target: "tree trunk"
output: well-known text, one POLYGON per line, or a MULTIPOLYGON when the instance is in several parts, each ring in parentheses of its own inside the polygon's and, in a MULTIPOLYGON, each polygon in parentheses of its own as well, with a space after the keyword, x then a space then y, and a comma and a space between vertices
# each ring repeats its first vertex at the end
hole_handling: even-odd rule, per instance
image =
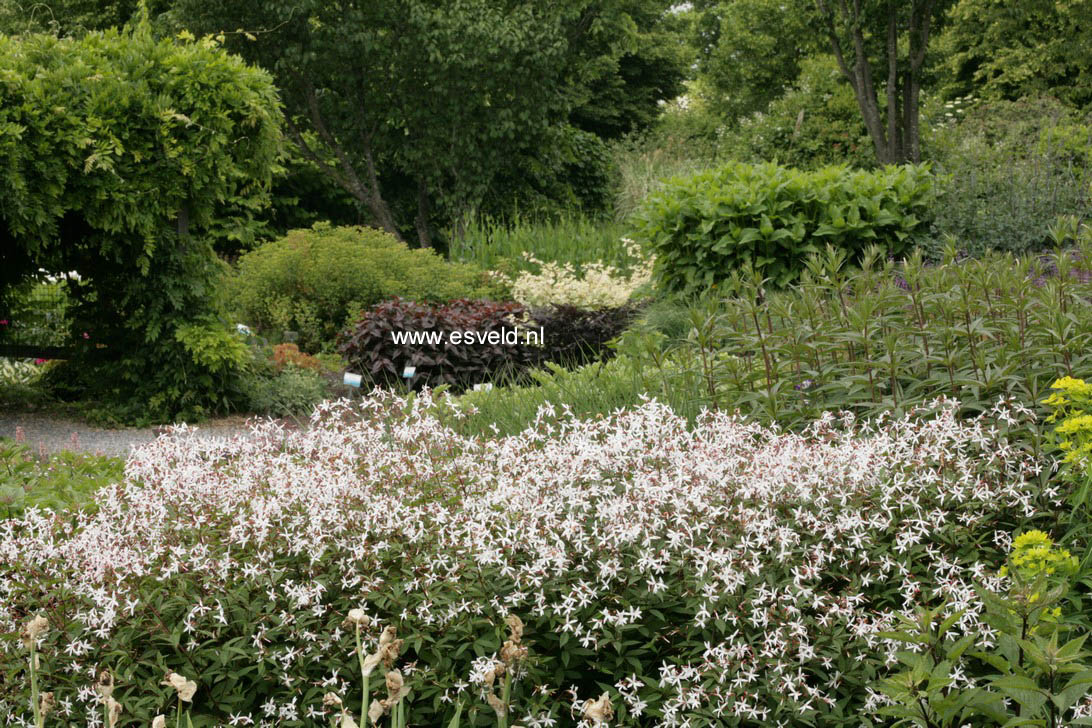
POLYGON ((418 184, 417 214, 415 224, 418 237, 418 243, 421 248, 427 248, 433 246, 433 238, 429 221, 430 213, 430 208, 427 183, 421 180, 418 184))
POLYGON ((320 139, 333 153, 337 161, 336 167, 328 164, 310 146, 293 119, 286 117, 286 124, 296 144, 307 158, 332 177, 337 184, 365 206, 379 226, 399 240, 403 240, 395 222, 393 214, 382 194, 375 165, 370 134, 362 135, 360 146, 364 158, 367 184, 363 182, 342 146, 328 130, 321 113, 316 92, 309 80, 298 73, 294 76, 307 103, 311 124, 320 139))
POLYGON ((871 66, 865 52, 864 21, 860 0, 816 0, 816 5, 825 22, 825 29, 840 70, 851 86, 876 153, 877 160, 882 164, 920 162, 919 100, 921 85, 921 73, 928 45, 932 10, 936 0, 910 0, 909 57, 906 66, 900 68, 898 52, 898 1, 884 0, 885 15, 886 95, 886 120, 879 111, 876 89, 871 76, 871 66), (843 47, 839 29, 846 33, 852 44, 853 59, 848 59, 843 47))

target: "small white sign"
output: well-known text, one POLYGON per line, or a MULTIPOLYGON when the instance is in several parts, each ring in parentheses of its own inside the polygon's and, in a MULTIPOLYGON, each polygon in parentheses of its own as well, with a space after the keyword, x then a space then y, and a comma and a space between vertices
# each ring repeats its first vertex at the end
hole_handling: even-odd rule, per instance
POLYGON ((407 379, 411 378, 415 375, 416 369, 414 366, 405 366, 402 376, 407 379))
POLYGON ((493 389, 493 383, 480 383, 473 386, 473 391, 489 391, 493 389))
POLYGON ((348 372, 344 372, 343 383, 348 386, 360 388, 362 383, 362 375, 348 372))

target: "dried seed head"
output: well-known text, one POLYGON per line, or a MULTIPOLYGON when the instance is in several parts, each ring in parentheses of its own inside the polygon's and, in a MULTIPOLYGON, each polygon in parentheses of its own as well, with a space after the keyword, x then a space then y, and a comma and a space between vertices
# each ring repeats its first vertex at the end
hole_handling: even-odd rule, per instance
POLYGON ((503 701, 498 698, 493 692, 486 693, 486 700, 493 709, 498 717, 504 717, 506 714, 506 707, 503 701))
POLYGON ((371 654, 365 656, 362 665, 362 675, 366 677, 370 676, 376 666, 378 665, 382 658, 384 650, 380 650, 382 651, 371 654))
POLYGON ((153 719, 152 728, 166 728, 166 719, 165 715, 159 714, 153 719))
POLYGON ((104 699, 112 696, 114 685, 114 679, 110 670, 104 670, 100 673, 98 681, 94 685, 95 691, 104 699))
POLYGON ((598 725, 606 722, 613 718, 614 712, 607 693, 603 693, 597 700, 590 700, 586 701, 583 709, 583 717, 598 725))
POLYGON ((39 615, 31 619, 24 627, 21 632, 21 638, 23 645, 26 649, 31 649, 36 645, 38 638, 48 632, 49 626, 48 620, 44 617, 39 615))
POLYGON ((111 697, 106 697, 107 715, 107 728, 115 728, 116 725, 122 711, 122 707, 121 704, 111 697))
POLYGON ((39 706, 40 714, 44 717, 49 715, 52 711, 55 705, 54 692, 43 692, 40 698, 39 706))
POLYGON ((327 692, 323 698, 323 706, 327 708, 334 707, 338 707, 342 706, 342 702, 339 696, 335 693, 331 692, 327 692))
POLYGON ((379 639, 379 646, 383 647, 395 640, 396 634, 396 628, 392 625, 388 625, 382 632, 379 639))
POLYGON ((510 640, 505 642, 500 651, 500 658, 509 668, 527 658, 528 652, 528 648, 510 640))
POLYGON ((505 669, 504 663, 500 662, 494 662, 491 668, 483 674, 483 683, 486 688, 491 691, 496 679, 504 675, 505 669))
POLYGON ((392 668, 401 651, 404 641, 401 639, 393 639, 392 641, 381 645, 379 652, 380 657, 384 665, 388 670, 392 668))
POLYGON ((511 641, 518 644, 521 640, 524 630, 524 625, 521 619, 516 614, 509 614, 506 618, 506 623, 510 631, 510 637, 511 641))
POLYGON ((362 609, 351 609, 343 622, 343 626, 364 627, 369 626, 371 621, 362 609))
POLYGON ((187 679, 176 673, 173 672, 168 674, 166 678, 161 684, 167 685, 173 687, 176 691, 180 700, 187 702, 191 702, 197 688, 196 683, 187 679))
POLYGON ((389 695, 397 694, 404 684, 403 678, 399 670, 391 670, 386 673, 385 680, 387 689, 389 695))
POLYGON ((342 712, 341 720, 339 728, 359 728, 352 716, 348 711, 344 710, 342 712))
POLYGON ((368 715, 369 720, 375 725, 387 710, 386 701, 381 700, 377 700, 372 702, 369 708, 368 715))

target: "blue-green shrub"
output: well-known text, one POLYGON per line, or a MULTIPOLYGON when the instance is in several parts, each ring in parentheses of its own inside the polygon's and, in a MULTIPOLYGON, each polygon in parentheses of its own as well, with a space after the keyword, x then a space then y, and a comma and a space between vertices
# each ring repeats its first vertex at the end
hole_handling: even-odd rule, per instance
POLYGON ((770 164, 731 163, 720 168, 672 180, 646 202, 637 219, 637 234, 656 254, 656 276, 661 285, 671 291, 697 293, 750 266, 778 287, 792 282, 802 271, 806 257, 828 244, 845 251, 853 259, 876 243, 889 255, 900 256, 911 246, 910 235, 931 216, 930 207, 935 200, 934 179, 927 165, 890 167, 871 172, 853 171, 841 165, 805 172, 770 164))

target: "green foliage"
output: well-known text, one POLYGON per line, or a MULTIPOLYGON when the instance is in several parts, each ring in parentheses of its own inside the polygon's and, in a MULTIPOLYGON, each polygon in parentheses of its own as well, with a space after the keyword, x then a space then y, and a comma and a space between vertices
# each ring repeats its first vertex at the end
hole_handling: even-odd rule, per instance
POLYGON ((554 363, 546 363, 542 368, 529 371, 530 383, 509 382, 487 390, 465 393, 459 400, 474 409, 461 417, 443 417, 444 424, 463 434, 480 436, 513 435, 531 426, 536 420, 542 407, 565 409, 578 417, 588 418, 638 406, 644 398, 652 396, 671 405, 676 412, 691 419, 697 416, 701 406, 693 401, 681 372, 672 367, 659 370, 629 355, 621 355, 604 362, 590 364, 571 370, 554 363))
MULTIPOLYGON (((547 128, 536 146, 510 156, 496 174, 495 182, 483 195, 476 217, 520 218, 519 210, 532 210, 535 217, 568 217, 578 214, 598 215, 608 207, 610 194, 610 158, 608 144, 594 134, 567 124, 547 128)), ((464 230, 458 229, 449 238, 449 247, 461 244, 464 230)))
POLYGON ((315 371, 289 364, 278 371, 262 369, 247 374, 243 379, 242 386, 245 398, 247 411, 257 414, 277 417, 308 416, 316 405, 327 398, 327 386, 323 378, 315 371))
POLYGON ((705 97, 712 108, 728 124, 766 109, 774 100, 779 98, 800 77, 801 65, 826 47, 826 39, 815 32, 814 3, 810 0, 734 0, 730 2, 717 2, 700 11, 695 23, 699 48, 699 75, 705 97))
MULTIPOLYGON (((790 290, 766 293, 760 301, 756 283, 738 280, 721 288, 722 299, 690 304, 673 314, 666 305, 654 313, 659 326, 637 327, 620 349, 641 358, 644 366, 669 372, 681 364, 691 375, 690 385, 677 384, 678 393, 717 409, 733 410, 787 427, 797 427, 826 411, 848 410, 861 417, 874 417, 883 412, 903 413, 943 396, 958 400, 965 415, 988 411, 1000 396, 1030 403, 1044 398, 1055 379, 1092 366, 1092 309, 1083 303, 1092 295, 1092 280, 1084 263, 1078 267, 1067 252, 1047 261, 996 254, 956 264, 952 250, 944 265, 926 267, 917 253, 902 266, 879 262, 875 252, 862 261, 862 271, 847 271, 843 252, 832 250, 810 261, 801 282, 790 290)), ((1028 446, 1042 450, 1043 431, 1037 426, 1026 434, 1028 446)))
POLYGON ((71 326, 68 311, 70 305, 63 281, 50 281, 29 276, 5 292, 0 291, 0 343, 61 347, 67 344, 71 326))
POLYGON ((43 32, 61 36, 79 36, 91 31, 119 28, 135 18, 141 5, 146 5, 153 18, 164 10, 171 0, 49 0, 49 2, 0 2, 0 32, 12 35, 43 32))
POLYGON ((198 33, 227 32, 226 42, 236 51, 268 68, 277 78, 290 115, 292 136, 302 154, 353 197, 373 226, 429 244, 436 243, 436 233, 479 211, 505 212, 515 204, 550 207, 578 200, 591 209, 602 203, 603 174, 601 142, 586 132, 605 134, 647 124, 661 99, 671 96, 684 67, 659 24, 667 4, 662 0, 575 1, 514 5, 503 0, 475 0, 453 4, 419 0, 346 6, 313 0, 294 2, 177 0, 169 13, 177 26, 198 33), (588 112, 571 120, 576 109, 588 112))
POLYGON ((232 372, 215 372, 193 356, 182 340, 195 340, 194 322, 201 321, 207 336, 224 336, 209 302, 221 268, 204 234, 226 208, 256 213, 265 203, 280 147, 280 108, 269 75, 221 51, 214 42, 184 43, 154 40, 146 24, 131 32, 90 33, 77 40, 40 36, 0 37, 0 169, 8 170, 0 179, 0 292, 43 269, 53 272, 78 271, 81 280, 68 282, 70 337, 79 346, 66 380, 76 393, 111 402, 134 419, 168 419, 176 415, 194 416, 231 407, 231 391, 204 388, 207 381, 225 385, 233 379, 232 372))
POLYGON ((446 262, 430 249, 411 249, 387 233, 364 227, 333 227, 319 222, 310 229, 294 231, 241 257, 237 274, 228 282, 225 296, 242 319, 273 335, 285 330, 298 332, 300 347, 306 351, 331 350, 336 335, 355 319, 362 310, 394 296, 424 301, 438 302, 467 297, 493 297, 500 292, 481 271, 467 264, 446 262))
POLYGON ((101 487, 121 481, 124 469, 124 460, 117 458, 65 451, 44 457, 33 454, 27 446, 5 438, 0 438, 0 518, 14 518, 22 515, 28 507, 47 508, 60 512, 75 508, 95 508, 93 496, 101 487))
POLYGON ((588 4, 579 3, 582 16, 570 29, 570 62, 568 72, 578 82, 573 90, 577 100, 569 116, 570 123, 607 141, 650 128, 659 116, 661 103, 672 99, 680 93, 693 55, 688 39, 688 28, 673 0, 598 0, 588 4))
POLYGON ((698 101, 689 101, 690 106, 698 107, 684 109, 675 104, 664 111, 660 126, 653 132, 620 140, 612 146, 614 199, 613 204, 614 219, 626 222, 639 210, 650 195, 661 188, 666 180, 672 177, 689 175, 714 167, 718 157, 712 118, 698 101))
POLYGON ((1085 0, 1054 2, 1047 0, 1025 0, 1019 3, 1001 4, 986 0, 959 0, 949 12, 946 28, 937 41, 937 51, 944 64, 940 79, 944 85, 944 94, 949 98, 970 93, 986 98, 1013 100, 1029 96, 1052 95, 1075 107, 1085 107, 1092 103, 1092 30, 1086 20, 1092 13, 1092 4, 1085 0))
MULTIPOLYGON (((973 256, 992 249, 1019 253, 1041 249, 1057 243, 1048 236, 1048 227, 1064 214, 1086 219, 1092 212, 1092 168, 1087 163, 1092 150, 1089 121, 1050 99, 1030 99, 1014 102, 979 103, 971 107, 960 122, 937 125, 927 137, 925 153, 944 180, 944 203, 936 206, 933 239, 948 239, 973 256)), ((939 248, 934 242, 930 252, 935 257, 939 248)))
POLYGON ((800 74, 786 91, 761 110, 739 120, 738 126, 725 131, 719 139, 719 151, 725 157, 745 161, 775 161, 787 166, 810 169, 825 165, 845 163, 856 168, 870 168, 875 166, 876 156, 852 89, 843 76, 831 55, 819 55, 802 60, 800 64, 800 74))
POLYGON ((750 267, 779 287, 797 279, 808 255, 816 253, 823 244, 833 245, 852 261, 859 260, 868 245, 879 244, 885 255, 902 255, 911 245, 910 235, 929 218, 935 197, 933 178, 927 166, 890 167, 874 172, 852 171, 844 167, 831 167, 806 173, 770 164, 754 165, 732 163, 715 170, 673 180, 648 201, 637 222, 637 236, 656 254, 656 275, 667 291, 698 293, 750 267))
POLYGON ((1087 630, 1060 645, 1060 635, 1073 627, 1059 621, 1062 611, 1057 605, 1070 593, 1076 562, 1043 532, 1032 530, 1016 538, 1007 565, 1001 572, 1011 578, 1007 593, 997 593, 981 585, 976 593, 984 608, 979 629, 991 628, 990 649, 971 649, 981 644, 983 635, 972 630, 957 638, 955 627, 965 613, 948 608, 919 610, 914 620, 901 614, 901 629, 880 635, 908 648, 896 653, 905 670, 880 681, 880 690, 893 703, 880 709, 880 714, 898 719, 894 725, 912 725, 924 728, 954 728, 972 720, 985 721, 986 725, 1036 725, 1048 728, 1089 723, 1087 718, 1075 719, 1070 712, 1092 687, 1092 654, 1084 650, 1087 630), (980 686, 957 685, 956 674, 969 671, 979 675, 980 686))

